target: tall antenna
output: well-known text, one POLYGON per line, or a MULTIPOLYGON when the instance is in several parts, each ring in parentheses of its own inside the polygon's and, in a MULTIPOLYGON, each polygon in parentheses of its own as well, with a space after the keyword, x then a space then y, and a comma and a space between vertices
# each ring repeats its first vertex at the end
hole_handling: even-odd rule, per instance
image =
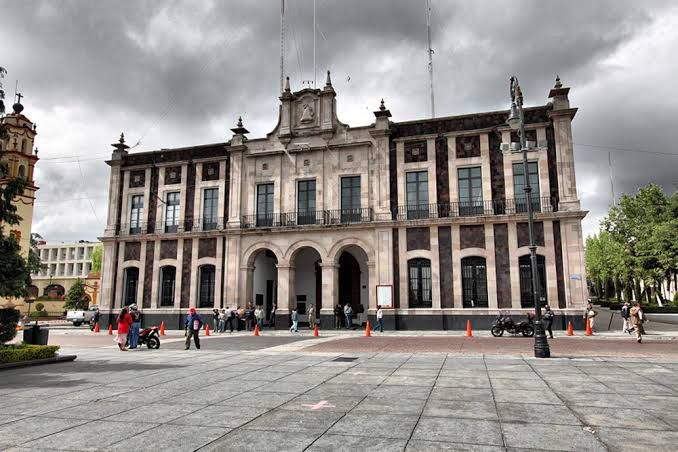
POLYGON ((313 84, 314 82, 313 88, 315 89, 317 85, 317 79, 316 56, 316 0, 313 0, 313 63, 314 75, 313 84))
POLYGON ((285 22, 284 18, 285 8, 285 0, 281 0, 281 7, 280 30, 280 93, 284 92, 284 42, 285 22))
POLYGON ((435 117, 434 89, 433 82, 433 63, 432 56, 434 52, 431 45, 431 13, 430 0, 426 0, 427 16, 427 23, 428 45, 427 54, 428 52, 428 64, 430 87, 431 118, 435 117))

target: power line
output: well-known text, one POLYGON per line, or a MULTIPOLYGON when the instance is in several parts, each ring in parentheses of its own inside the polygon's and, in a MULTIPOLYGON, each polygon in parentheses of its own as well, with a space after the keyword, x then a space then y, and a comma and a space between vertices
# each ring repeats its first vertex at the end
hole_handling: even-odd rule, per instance
POLYGON ((614 146, 606 145, 598 145, 578 143, 572 143, 576 146, 581 146, 593 148, 597 150, 601 150, 603 152, 607 152, 607 150, 614 150, 624 152, 629 152, 645 154, 651 154, 671 156, 678 156, 678 153, 663 152, 659 151, 640 150, 636 149, 622 148, 614 146))

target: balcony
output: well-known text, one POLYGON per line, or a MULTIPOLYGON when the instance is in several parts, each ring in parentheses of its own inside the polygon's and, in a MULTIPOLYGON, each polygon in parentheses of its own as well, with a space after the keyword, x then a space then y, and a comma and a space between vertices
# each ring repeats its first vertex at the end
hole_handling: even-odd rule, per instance
MULTIPOLYGON (((527 200, 523 197, 522 198, 508 199, 485 201, 457 202, 437 204, 432 204, 409 206, 400 206, 392 211, 391 220, 395 221, 440 218, 522 214, 527 212, 527 200)), ((557 201, 550 197, 543 197, 532 200, 533 212, 537 213, 557 211, 557 201)))
POLYGON ((243 229, 285 227, 292 227, 310 225, 334 225, 363 223, 375 221, 372 208, 360 208, 358 209, 345 209, 302 211, 276 214, 278 213, 267 214, 249 215, 242 217, 240 227, 243 229))

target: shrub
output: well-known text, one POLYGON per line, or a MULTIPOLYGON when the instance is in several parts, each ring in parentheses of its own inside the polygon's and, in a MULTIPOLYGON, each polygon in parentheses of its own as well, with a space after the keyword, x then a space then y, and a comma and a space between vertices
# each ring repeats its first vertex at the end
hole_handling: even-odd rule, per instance
POLYGON ((33 311, 29 314, 31 318, 35 318, 48 317, 48 312, 46 311, 33 311))
POLYGON ((21 344, 19 345, 0 345, 0 364, 1 364, 51 358, 55 356, 60 347, 58 346, 53 346, 33 345, 21 344))
POLYGON ((16 326, 20 318, 20 312, 13 308, 2 308, 0 311, 0 344, 11 341, 16 335, 16 326))
POLYGON ((36 303, 35 307, 36 311, 43 311, 44 309, 44 304, 42 303, 36 303))

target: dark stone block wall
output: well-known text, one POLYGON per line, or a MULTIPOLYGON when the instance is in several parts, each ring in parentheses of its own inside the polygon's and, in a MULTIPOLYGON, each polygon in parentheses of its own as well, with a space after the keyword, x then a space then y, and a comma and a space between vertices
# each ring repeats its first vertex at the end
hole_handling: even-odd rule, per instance
POLYGON ((206 162, 208 163, 203 163, 202 168, 202 181, 208 181, 219 180, 220 172, 219 170, 220 166, 219 162, 206 162))
MULTIPOLYGON (((518 247, 529 246, 529 228, 527 222, 517 223, 517 235, 518 247)), ((535 241, 538 246, 544 246, 544 233, 543 222, 537 221, 534 224, 534 229, 535 241)))
POLYGON ((496 281, 498 308, 510 308, 512 304, 511 295, 510 267, 508 237, 508 224, 494 224, 494 231, 495 259, 496 281))
POLYGON ((144 275, 143 298, 142 305, 143 303, 143 308, 150 308, 151 306, 152 286, 153 276, 153 269, 154 255, 155 247, 154 249, 155 241, 147 241, 146 244, 146 249, 145 262, 144 275))
POLYGON ((461 225, 460 228, 460 239, 461 249, 472 248, 485 248, 485 225, 461 225))
POLYGON ((419 227, 415 228, 406 228, 407 251, 418 250, 430 250, 430 227, 419 227))
POLYGON ((480 135, 474 135, 472 136, 460 136, 456 137, 456 158, 461 158, 480 157, 480 135))
POLYGON ((170 167, 165 167, 165 175, 164 184, 166 185, 181 184, 182 168, 181 166, 174 166, 170 167))
POLYGON ((419 162, 423 162, 428 160, 427 151, 427 141, 422 141, 408 142, 404 143, 404 157, 405 163, 419 162))
POLYGON ((497 132, 491 132, 489 135, 489 153, 490 161, 491 183, 492 199, 495 201, 506 199, 503 160, 503 154, 500 149, 501 139, 501 134, 497 132))
POLYGON ((134 170, 130 171, 129 182, 129 188, 136 188, 145 186, 145 170, 134 170))
POLYGON ((183 243, 183 257, 181 265, 181 278, 182 283, 180 304, 181 308, 188 308, 192 289, 190 284, 191 278, 192 248, 192 239, 185 239, 183 243))
MULTIPOLYGON (((450 202, 449 189, 449 178, 448 155, 448 142, 446 136, 436 137, 435 143, 436 153, 436 182, 437 202, 440 204, 445 204, 450 202)), ((438 212, 442 216, 447 216, 443 208, 438 212)))
POLYGON ((162 240, 160 247, 160 259, 177 259, 177 247, 178 245, 177 240, 162 240))
MULTIPOLYGON (((195 165, 188 165, 187 172, 186 190, 185 191, 186 195, 185 204, 185 219, 184 223, 186 231, 190 231, 193 227, 194 211, 194 199, 196 180, 196 170, 195 165)), ((196 215, 199 217, 201 215, 196 215)))
POLYGON ((547 152, 548 169, 550 189, 550 194, 552 201, 557 206, 559 200, 558 183, 558 176, 556 156, 556 146, 555 142, 554 129, 552 125, 546 127, 547 152))
POLYGON ((451 235, 451 226, 438 227, 439 254, 440 286, 441 308, 453 308, 453 273, 452 258, 451 235))
POLYGON ((558 302, 558 308, 566 308, 565 281, 564 282, 563 260, 562 245, 561 234, 560 221, 553 221, 554 244, 555 252, 557 284, 558 302))
POLYGON ((397 172, 397 158, 396 143, 391 140, 389 142, 389 176, 390 198, 390 208, 392 212, 397 210, 398 205, 398 195, 397 172))
POLYGON ((398 229, 394 228, 392 231, 393 253, 393 284, 394 308, 399 308, 400 298, 400 291, 399 278, 400 274, 399 261, 399 254, 400 250, 399 241, 399 236, 398 229))
POLYGON ((209 257, 216 257, 216 250, 217 242, 216 238, 209 238, 207 239, 199 239, 198 246, 198 258, 209 257))
POLYGON ((126 242, 125 244, 124 257, 124 261, 136 260, 140 260, 141 248, 141 242, 126 242))
POLYGON ((155 230, 156 214, 158 194, 159 174, 159 169, 154 166, 151 170, 151 184, 149 200, 148 213, 148 227, 147 231, 152 234, 155 230))

